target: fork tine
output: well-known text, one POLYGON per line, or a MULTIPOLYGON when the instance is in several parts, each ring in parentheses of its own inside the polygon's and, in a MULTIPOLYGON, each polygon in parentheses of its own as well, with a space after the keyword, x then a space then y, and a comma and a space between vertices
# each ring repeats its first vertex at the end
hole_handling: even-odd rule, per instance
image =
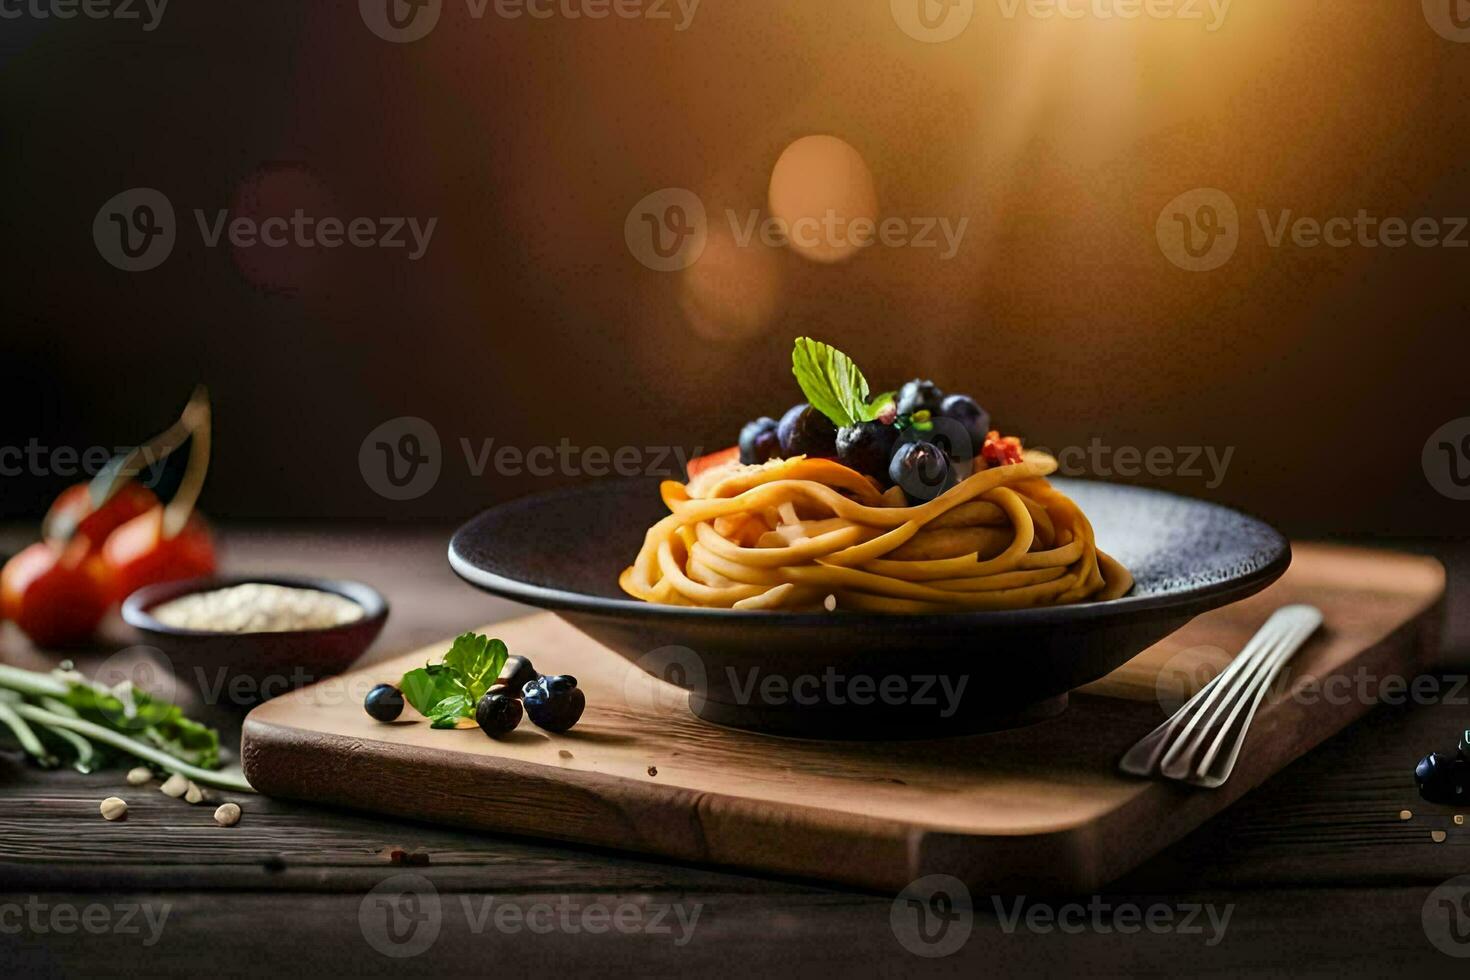
POLYGON ((1146 777, 1160 773, 1167 777, 1190 781, 1202 785, 1220 785, 1233 769, 1241 744, 1265 692, 1291 656, 1321 624, 1322 614, 1313 606, 1297 604, 1277 609, 1247 642, 1237 656, 1169 718, 1132 747, 1118 763, 1122 771, 1146 777))
POLYGON ((1191 769, 1190 761, 1221 711, 1226 710, 1255 671, 1260 663, 1274 647, 1285 625, 1279 609, 1262 626, 1232 664, 1239 664, 1239 668, 1232 672, 1230 680, 1213 692, 1169 746, 1160 762, 1160 773, 1171 778, 1184 778, 1191 769))
POLYGON ((1215 788, 1223 784, 1230 776, 1242 750, 1248 731, 1263 699, 1277 677, 1297 651, 1312 635, 1322 623, 1321 612, 1311 607, 1304 607, 1305 611, 1298 626, 1270 663, 1255 690, 1248 710, 1238 725, 1229 725, 1223 728, 1206 760, 1202 762, 1190 782, 1208 788, 1215 788), (1229 748, 1223 755, 1217 754, 1222 747, 1229 748))

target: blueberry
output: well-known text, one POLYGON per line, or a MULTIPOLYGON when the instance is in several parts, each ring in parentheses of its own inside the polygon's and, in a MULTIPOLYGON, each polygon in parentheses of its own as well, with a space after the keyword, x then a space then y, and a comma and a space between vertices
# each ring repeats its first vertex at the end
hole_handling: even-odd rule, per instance
POLYGON ((538 675, 529 658, 517 655, 511 655, 506 660, 498 676, 497 684, 505 685, 508 689, 510 696, 518 698, 525 684, 535 680, 538 675))
POLYGON ((580 718, 585 708, 585 695, 577 686, 576 678, 570 675, 547 676, 525 685, 523 697, 526 712, 532 722, 542 729, 555 733, 565 732, 572 728, 580 718))
POLYGON ((1431 752, 1418 763, 1415 770, 1415 776, 1421 796, 1429 803, 1458 804, 1467 800, 1466 790, 1470 787, 1470 763, 1461 758, 1448 756, 1437 752, 1431 752))
POLYGON ((371 717, 380 722, 390 722, 396 720, 403 711, 404 701, 401 691, 395 686, 388 684, 379 684, 370 690, 364 699, 364 708, 371 717))
POLYGON ((778 434, 783 455, 787 457, 802 455, 817 457, 832 457, 836 455, 836 428, 830 419, 806 403, 802 403, 793 407, 785 413, 778 425, 778 434))
POLYGON ((933 415, 939 414, 944 394, 932 381, 915 379, 904 384, 899 392, 897 402, 897 411, 899 415, 912 415, 920 411, 928 411, 933 415))
POLYGON ((950 395, 943 400, 939 414, 943 419, 950 420, 962 427, 969 436, 970 444, 966 457, 973 458, 980 454, 990 429, 991 420, 989 414, 967 395, 950 395))
POLYGON ((740 462, 747 465, 762 463, 779 456, 781 452, 781 442, 777 431, 778 425, 777 421, 768 417, 763 417, 748 423, 742 428, 739 439, 740 462))
POLYGON ((843 428, 838 431, 836 442, 837 459, 843 464, 859 472, 883 482, 887 481, 889 464, 898 436, 898 430, 893 426, 871 421, 843 428))
POLYGON ((477 724, 490 738, 500 738, 514 730, 520 722, 523 714, 521 702, 504 693, 492 691, 486 693, 477 705, 475 715, 477 724))
POLYGON ((917 440, 900 443, 891 460, 888 471, 890 481, 902 488, 910 504, 918 504, 934 499, 955 485, 956 477, 949 460, 941 449, 927 441, 917 440))

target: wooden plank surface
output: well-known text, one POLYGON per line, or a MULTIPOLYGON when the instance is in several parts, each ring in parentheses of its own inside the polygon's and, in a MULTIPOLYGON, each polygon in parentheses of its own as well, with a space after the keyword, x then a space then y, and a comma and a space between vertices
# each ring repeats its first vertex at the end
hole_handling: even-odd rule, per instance
POLYGON ((1331 677, 1413 673, 1424 648, 1427 616, 1443 594, 1443 569, 1430 559, 1320 547, 1303 548, 1286 577, 1258 597, 1200 618, 1049 721, 1024 729, 959 739, 878 743, 789 740, 718 728, 691 717, 670 690, 553 616, 543 614, 499 626, 496 634, 549 670, 577 674, 589 700, 587 714, 574 732, 554 738, 526 725, 504 741, 487 740, 477 729, 443 732, 418 723, 377 724, 359 708, 366 689, 442 653, 448 642, 270 701, 246 719, 242 755, 247 775, 263 792, 481 829, 524 834, 895 891, 929 873, 955 874, 973 888, 1040 888, 1081 891, 1098 887, 1190 830, 1369 709, 1372 700, 1300 697, 1331 677), (1122 752, 1161 720, 1159 676, 1174 670, 1184 681, 1203 681, 1199 666, 1240 648, 1274 609, 1298 601, 1319 606, 1328 624, 1295 658, 1287 689, 1263 705, 1236 773, 1224 789, 1205 791, 1124 776, 1115 767, 1122 752))
MULTIPOLYGON (((43 773, 0 754, 0 906, 171 903, 171 915, 159 941, 148 947, 134 934, 0 930, 0 976, 109 975, 121 967, 155 976, 332 974, 386 977, 441 970, 669 975, 706 971, 737 975, 850 974, 1177 976, 1183 970, 1202 976, 1463 976, 1464 964, 1430 945, 1420 918, 1432 889, 1470 869, 1470 828, 1453 824, 1454 810, 1419 803, 1409 772, 1415 759, 1431 748, 1449 748, 1470 709, 1461 666, 1408 678, 1432 685, 1424 694, 1378 709, 1098 895, 1105 901, 1171 904, 1235 903, 1228 933, 1216 946, 1178 932, 1008 932, 981 895, 970 941, 950 958, 922 960, 900 945, 889 926, 891 898, 494 834, 461 831, 289 801, 244 797, 245 819, 232 830, 205 833, 196 822, 208 815, 157 795, 135 797, 116 774, 43 773), (431 880, 455 911, 461 897, 525 904, 537 896, 556 901, 704 902, 704 912, 690 942, 676 947, 669 936, 475 931, 463 914, 448 916, 435 946, 410 960, 386 958, 365 942, 358 916, 366 892, 408 869, 431 880), (116 792, 131 798, 133 816, 120 825, 96 817, 97 801, 116 792), (428 855, 428 867, 403 869, 384 854, 394 846, 428 855)), ((226 539, 230 569, 350 575, 375 583, 394 603, 393 617, 369 660, 389 659, 445 633, 455 622, 485 622, 513 608, 460 588, 443 564, 443 533, 254 532, 226 539)), ((1464 588, 1453 588, 1445 663, 1470 663, 1470 603, 1464 588)), ((7 661, 39 666, 55 661, 30 650, 12 629, 0 626, 0 650, 7 661)), ((1464 550, 1440 553, 1463 578, 1470 565, 1464 550)), ((105 648, 75 657, 86 664, 112 651, 105 648)))

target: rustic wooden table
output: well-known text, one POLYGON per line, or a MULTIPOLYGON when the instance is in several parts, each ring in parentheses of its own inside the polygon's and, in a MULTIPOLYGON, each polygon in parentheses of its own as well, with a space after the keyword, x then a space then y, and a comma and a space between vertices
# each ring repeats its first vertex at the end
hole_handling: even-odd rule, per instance
MULTIPOLYGON (((244 819, 231 830, 215 827, 208 811, 122 784, 121 775, 37 771, 15 756, 0 754, 0 973, 6 976, 315 974, 388 975, 434 970, 559 975, 571 972, 868 974, 881 972, 1027 975, 1286 974, 1312 976, 1418 974, 1463 976, 1470 955, 1470 908, 1440 906, 1444 883, 1470 872, 1470 825, 1455 825, 1455 810, 1420 803, 1409 770, 1429 748, 1448 748, 1470 721, 1470 694, 1459 667, 1439 676, 1424 704, 1386 706, 1293 766, 1226 813, 1097 896, 974 896, 974 913, 951 920, 946 937, 929 947, 893 924, 894 898, 436 827, 243 796, 244 819), (98 818, 97 801, 112 793, 129 797, 129 818, 115 825, 98 818), (940 958, 920 956, 961 938, 956 952, 940 958), (390 857, 395 848, 414 856, 407 865, 390 857)), ((379 659, 521 610, 462 587, 444 565, 444 532, 337 532, 236 532, 227 539, 227 564, 238 571, 299 571, 358 578, 377 584, 394 605, 390 623, 368 658, 379 659)), ((35 668, 52 664, 7 625, 0 635, 4 660, 35 668)), ((1448 646, 1463 653, 1463 604, 1452 602, 1448 646)), ((115 643, 78 658, 85 667, 127 643, 120 632, 115 643)), ((239 719, 206 707, 230 734, 237 740, 239 719)))

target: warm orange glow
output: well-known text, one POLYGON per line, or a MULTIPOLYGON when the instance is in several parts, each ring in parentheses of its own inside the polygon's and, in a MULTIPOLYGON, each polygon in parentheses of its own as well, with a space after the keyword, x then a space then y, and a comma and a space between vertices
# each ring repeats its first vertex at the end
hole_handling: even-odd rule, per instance
POLYGON ((742 246, 730 235, 712 230, 700 260, 683 271, 679 301, 689 326, 698 335, 708 340, 734 342, 749 340, 764 332, 778 312, 781 296, 781 285, 778 253, 755 239, 742 246))
POLYGON ((872 241, 878 214, 878 201, 873 176, 858 150, 841 139, 827 135, 812 135, 797 140, 784 150, 771 173, 769 192, 769 213, 785 227, 788 246, 808 259, 829 263, 845 260, 872 241))

